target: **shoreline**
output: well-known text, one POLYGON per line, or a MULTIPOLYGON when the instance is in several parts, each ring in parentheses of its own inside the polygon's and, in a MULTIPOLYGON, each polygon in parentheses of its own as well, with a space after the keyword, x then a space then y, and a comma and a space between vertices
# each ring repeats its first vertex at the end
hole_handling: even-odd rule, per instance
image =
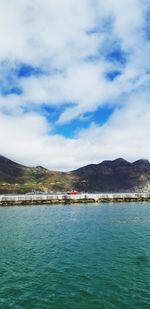
POLYGON ((66 204, 87 203, 111 203, 116 202, 114 203, 121 202, 149 202, 150 200, 150 192, 148 193, 110 193, 106 194, 104 193, 96 194, 84 193, 75 195, 63 194, 52 194, 54 195, 48 194, 29 194, 24 195, 20 194, 12 195, 0 195, 0 206, 8 206, 35 205, 39 205, 66 204))

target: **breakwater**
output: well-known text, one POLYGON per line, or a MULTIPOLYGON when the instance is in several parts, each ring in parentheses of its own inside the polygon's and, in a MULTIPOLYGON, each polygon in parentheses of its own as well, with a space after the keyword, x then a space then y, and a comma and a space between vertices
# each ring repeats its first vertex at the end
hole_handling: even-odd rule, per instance
POLYGON ((117 202, 135 202, 150 201, 150 192, 148 193, 110 193, 106 194, 102 193, 98 194, 88 194, 84 193, 75 195, 63 194, 37 194, 15 195, 0 195, 0 206, 27 205, 31 205, 52 204, 57 204, 90 203, 103 203, 108 202, 106 203, 117 202))

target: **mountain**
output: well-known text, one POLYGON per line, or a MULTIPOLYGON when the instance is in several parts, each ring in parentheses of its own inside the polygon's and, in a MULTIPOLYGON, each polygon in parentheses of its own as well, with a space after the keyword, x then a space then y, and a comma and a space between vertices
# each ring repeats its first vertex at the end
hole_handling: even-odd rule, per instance
POLYGON ((33 191, 40 192, 64 192, 72 190, 77 190, 85 192, 125 192, 130 191, 134 192, 141 191, 146 191, 150 190, 150 161, 142 159, 135 162, 131 163, 121 158, 111 161, 104 161, 98 164, 91 164, 70 172, 50 171, 40 166, 34 167, 28 167, 14 162, 0 155, 0 193, 25 193, 33 191))
MULTIPOLYGON (((138 191, 145 191, 150 190, 150 165, 149 161, 145 160, 141 160, 131 163, 121 158, 111 161, 104 161, 99 164, 89 165, 76 170, 73 173, 78 176, 82 180, 83 188, 86 187, 87 191, 94 192, 92 191, 103 192, 109 192, 138 191)), ((79 188, 82 190, 82 187, 79 188)))
POLYGON ((134 162, 134 164, 138 166, 143 168, 145 172, 146 172, 150 173, 150 162, 148 160, 142 159, 144 160, 139 160, 134 162))
POLYGON ((0 155, 0 193, 26 193, 31 191, 42 192, 49 192, 64 191, 71 190, 75 180, 79 178, 70 173, 66 173, 55 171, 50 171, 40 166, 34 167, 28 167, 14 162, 0 155))

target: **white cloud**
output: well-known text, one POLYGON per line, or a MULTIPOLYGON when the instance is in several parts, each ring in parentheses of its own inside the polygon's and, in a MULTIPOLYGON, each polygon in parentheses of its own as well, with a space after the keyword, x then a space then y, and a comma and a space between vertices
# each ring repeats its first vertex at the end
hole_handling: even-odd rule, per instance
POLYGON ((100 127, 93 124, 88 130, 81 131, 75 139, 67 138, 57 135, 48 135, 48 125, 43 117, 34 114, 21 116, 8 116, 0 114, 0 144, 4 155, 25 164, 36 165, 42 165, 51 169, 70 170, 89 163, 98 163, 106 159, 114 159, 118 157, 123 157, 129 160, 133 161, 139 158, 149 158, 150 148, 149 139, 150 123, 149 94, 142 96, 133 96, 127 106, 119 110, 113 115, 108 123, 100 127))
MULTIPOLYGON (((38 104, 46 103, 52 105, 53 103, 62 104, 62 102, 71 101, 78 105, 76 116, 105 103, 111 99, 115 101, 116 97, 120 95, 121 91, 125 91, 125 85, 120 89, 120 83, 110 83, 105 79, 104 72, 115 69, 119 69, 119 65, 110 63, 103 59, 103 53, 106 43, 110 41, 109 49, 115 42, 120 41, 123 49, 130 54, 129 62, 139 69, 138 74, 143 74, 143 65, 149 61, 149 53, 150 45, 145 43, 143 38, 144 16, 144 6, 140 0, 125 1, 107 0, 106 2, 85 0, 81 1, 69 0, 45 1, 39 0, 35 2, 26 0, 22 1, 14 0, 7 2, 1 1, 0 6, 0 60, 6 64, 1 73, 5 79, 17 62, 28 63, 34 66, 41 67, 47 71, 46 77, 33 77, 18 83, 23 89, 24 93, 21 97, 16 99, 18 105, 37 103, 38 104), (102 26, 106 18, 112 18, 113 22, 111 32, 107 31, 107 25, 104 30, 102 26), (97 56, 101 57, 93 63, 90 57, 88 63, 84 63, 88 57, 97 56), (94 33, 94 29, 100 30, 94 33), (8 73, 5 77, 5 69, 8 73)), ((70 110, 60 117, 59 122, 64 122, 72 119, 74 113, 70 110)), ((10 98, 7 99, 9 104, 10 98)), ((7 101, 5 97, 5 105, 7 101)))
POLYGON ((1 0, 0 5, 0 80, 6 88, 21 87, 24 92, 20 95, 11 94, 7 96, 0 94, 0 133, 1 153, 26 164, 42 164, 50 168, 71 169, 92 161, 98 162, 106 158, 113 158, 121 156, 131 159, 149 156, 148 132, 149 128, 148 118, 149 114, 149 95, 148 88, 150 80, 149 75, 149 64, 150 42, 146 39, 145 24, 145 13, 150 7, 146 0, 108 0, 104 1, 100 0, 38 0, 34 1, 28 0, 11 0, 7 1, 1 0), (80 131, 78 137, 68 139, 60 135, 49 135, 52 126, 71 122, 75 118, 82 116, 87 112, 95 111, 99 106, 104 106, 111 103, 118 107, 124 104, 123 108, 115 111, 113 115, 102 128, 94 124, 84 132, 80 131), (74 104, 65 109, 54 124, 48 123, 45 117, 32 112, 33 106, 42 106, 43 102, 54 107, 67 103, 74 104), (26 63, 44 70, 47 74, 19 79, 15 76, 15 69, 21 63, 26 63), (110 62, 105 56, 106 50, 110 51, 118 46, 126 53, 127 61, 124 65, 114 60, 110 62), (105 79, 108 71, 120 71, 121 75, 112 81, 105 79), (21 109, 28 105, 29 114, 24 114, 21 109))
POLYGON ((47 1, 41 0, 33 1, 25 0, 21 1, 15 0, 10 0, 7 2, 2 0, 0 4, 0 10, 1 14, 0 23, 0 31, 1 51, 0 56, 5 59, 22 60, 29 62, 32 64, 41 64, 45 61, 51 62, 51 60, 55 62, 56 66, 65 64, 72 56, 68 57, 70 52, 77 52, 74 56, 79 58, 83 52, 83 57, 93 50, 98 45, 98 39, 94 36, 89 39, 86 34, 86 30, 90 29, 95 25, 94 17, 92 13, 92 6, 85 0, 76 2, 75 0, 63 0, 47 1), (89 46, 89 40, 91 44, 89 46))

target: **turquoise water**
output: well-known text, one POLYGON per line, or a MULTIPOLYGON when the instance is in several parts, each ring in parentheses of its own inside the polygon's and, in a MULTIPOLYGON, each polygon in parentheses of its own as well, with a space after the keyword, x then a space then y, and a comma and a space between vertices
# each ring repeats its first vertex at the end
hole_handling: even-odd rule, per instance
POLYGON ((119 204, 56 206, 11 207, 0 208, 0 309, 7 309, 12 308, 19 309, 23 308, 34 309, 54 309, 92 308, 112 309, 137 308, 141 309, 150 308, 150 203, 126 203, 119 204))

